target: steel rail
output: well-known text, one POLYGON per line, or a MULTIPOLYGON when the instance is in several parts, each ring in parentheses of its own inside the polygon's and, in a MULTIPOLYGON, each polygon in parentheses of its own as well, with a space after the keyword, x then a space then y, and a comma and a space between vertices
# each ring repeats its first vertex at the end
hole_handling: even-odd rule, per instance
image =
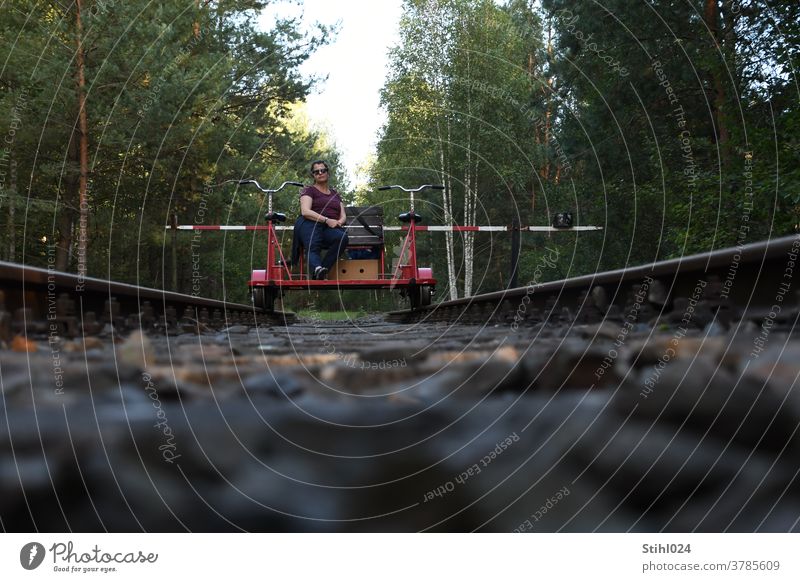
MULTIPOLYGON (((554 309, 554 305, 572 310, 572 317, 589 307, 606 314, 612 306, 624 308, 636 286, 648 282, 648 302, 662 310, 673 306, 675 298, 691 296, 699 281, 703 281, 703 300, 711 303, 715 311, 721 310, 729 317, 759 316, 764 309, 773 305, 799 286, 800 278, 800 264, 797 260, 800 252, 800 234, 682 257, 548 282, 531 281, 525 286, 440 302, 415 311, 407 310, 391 312, 390 317, 396 320, 415 320, 431 318, 438 320, 464 313, 480 311, 493 318, 507 319, 507 310, 519 311, 519 303, 527 298, 525 312, 530 312, 529 307, 554 309)), ((796 298, 783 312, 784 317, 797 309, 796 298)))
POLYGON ((59 326, 59 331, 68 335, 94 332, 108 323, 118 326, 174 327, 181 322, 226 325, 241 323, 255 323, 264 319, 284 318, 290 315, 278 312, 268 315, 252 305, 234 303, 164 290, 61 272, 56 270, 4 262, 0 262, 0 319, 6 322, 0 334, 8 336, 12 330, 18 332, 48 330, 52 321, 59 326), (13 316, 13 326, 7 322, 13 316))

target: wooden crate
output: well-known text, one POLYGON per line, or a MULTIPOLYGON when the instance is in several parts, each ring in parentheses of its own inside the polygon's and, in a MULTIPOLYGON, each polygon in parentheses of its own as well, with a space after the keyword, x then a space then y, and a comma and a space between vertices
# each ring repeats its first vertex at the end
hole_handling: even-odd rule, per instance
POLYGON ((378 259, 359 260, 339 259, 327 276, 329 280, 371 280, 378 279, 378 273, 380 262, 378 259))

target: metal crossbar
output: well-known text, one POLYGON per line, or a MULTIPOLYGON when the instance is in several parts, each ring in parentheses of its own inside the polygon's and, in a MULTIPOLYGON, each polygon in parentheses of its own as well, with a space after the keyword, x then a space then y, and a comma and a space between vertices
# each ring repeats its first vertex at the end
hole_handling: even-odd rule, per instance
MULTIPOLYGON (((584 231, 598 231, 604 228, 599 226, 577 226, 566 228, 558 228, 550 226, 522 226, 518 227, 506 226, 437 226, 415 225, 415 231, 420 232, 510 232, 516 231, 543 232, 584 231)), ((177 230, 241 231, 253 231, 268 230, 268 225, 176 225, 177 230)), ((383 226, 382 231, 407 231, 408 227, 404 226, 383 226)), ((293 230, 295 226, 281 225, 274 225, 274 231, 288 231, 293 230)), ((346 228, 362 228, 359 224, 346 226, 346 228)), ((168 230, 173 226, 168 225, 164 228, 168 230)))

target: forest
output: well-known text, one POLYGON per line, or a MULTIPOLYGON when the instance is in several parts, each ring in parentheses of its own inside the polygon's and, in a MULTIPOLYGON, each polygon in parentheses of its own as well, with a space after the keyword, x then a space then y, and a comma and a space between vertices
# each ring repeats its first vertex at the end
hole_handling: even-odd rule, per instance
MULTIPOLYGON (((446 190, 424 194, 416 208, 428 225, 549 225, 555 212, 571 212, 577 225, 601 225, 600 232, 523 233, 519 275, 521 285, 634 265, 796 233, 800 222, 800 99, 796 68, 800 51, 800 4, 795 0, 405 0, 381 98, 387 117, 369 166, 370 184, 352 188, 340 174, 337 186, 350 204, 383 204, 388 218, 407 209, 405 200, 376 189, 383 184, 444 184, 446 190)), ((264 264, 264 241, 260 234, 175 234, 165 229, 174 215, 185 224, 262 224, 266 201, 257 191, 238 188, 225 181, 254 177, 272 187, 287 179, 309 182, 308 161, 324 157, 337 167, 341 156, 335 144, 300 113, 316 79, 302 77, 298 67, 325 41, 331 23, 321 23, 310 33, 293 19, 277 20, 264 30, 257 17, 270 2, 259 0, 166 0, 156 3, 130 3, 119 0, 0 0, 0 259, 188 293, 199 286, 204 296, 246 301, 249 271, 264 264)), ((437 301, 508 287, 510 240, 508 233, 421 234, 420 264, 431 264, 439 281, 437 301)), ((296 191, 284 191, 275 202, 294 218, 296 191)), ((364 308, 379 306, 379 299, 354 295, 346 300, 364 308)))

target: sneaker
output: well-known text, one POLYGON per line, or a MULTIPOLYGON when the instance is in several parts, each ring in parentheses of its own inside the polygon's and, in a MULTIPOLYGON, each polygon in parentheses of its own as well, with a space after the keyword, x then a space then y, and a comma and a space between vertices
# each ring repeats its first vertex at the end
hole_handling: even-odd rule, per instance
POLYGON ((321 266, 317 266, 314 272, 313 278, 316 280, 325 280, 328 272, 328 269, 325 268, 321 266))

